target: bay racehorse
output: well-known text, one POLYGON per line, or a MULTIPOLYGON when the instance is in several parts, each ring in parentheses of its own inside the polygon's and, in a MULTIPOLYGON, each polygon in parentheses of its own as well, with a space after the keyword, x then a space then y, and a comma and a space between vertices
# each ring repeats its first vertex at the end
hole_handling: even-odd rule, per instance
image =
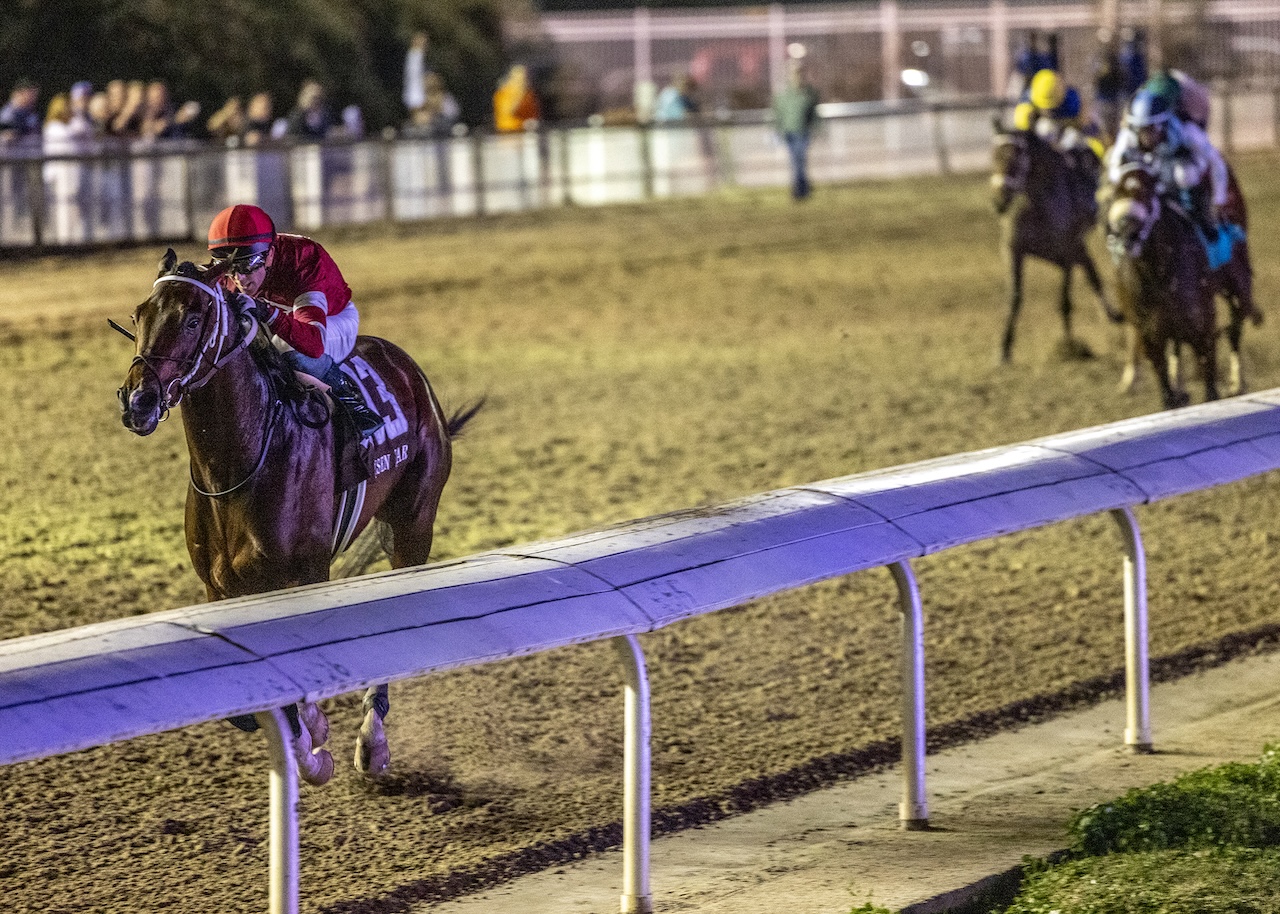
MULTIPOLYGON (((1241 355, 1241 344, 1244 321, 1249 320, 1256 326, 1262 323, 1263 316, 1253 297, 1253 277, 1247 237, 1248 221, 1247 208, 1233 169, 1227 165, 1228 179, 1227 199, 1221 211, 1222 222, 1227 226, 1239 226, 1240 232, 1234 243, 1229 260, 1213 272, 1218 294, 1224 298, 1228 307, 1228 322, 1223 330, 1227 338, 1229 349, 1228 372, 1228 394, 1233 395, 1243 393, 1247 386, 1241 355)), ((1141 335, 1131 331, 1128 357, 1119 387, 1124 392, 1132 392, 1138 380, 1142 350, 1141 335)), ((1175 387, 1182 386, 1178 376, 1180 362, 1176 350, 1170 353, 1168 369, 1173 374, 1175 387)), ((1114 251, 1116 243, 1109 230, 1109 245, 1114 251)), ((1180 205, 1176 201, 1173 205, 1176 213, 1180 205)))
MULTIPOLYGON (((1217 400, 1217 334, 1215 299, 1220 280, 1210 266, 1208 254, 1190 217, 1158 193, 1158 175, 1145 165, 1136 161, 1121 168, 1107 216, 1108 243, 1117 267, 1117 290, 1121 308, 1158 380, 1165 409, 1182 406, 1190 402, 1178 366, 1178 348, 1184 344, 1191 349, 1203 379, 1206 400, 1217 400)), ((1243 318, 1239 314, 1231 319, 1234 325, 1243 318)), ((1233 343, 1238 346, 1238 326, 1233 343)))
POLYGON ((1009 274, 1009 310, 1000 352, 1001 361, 1008 362, 1012 356, 1016 325, 1022 307, 1024 260, 1031 256, 1056 265, 1063 272, 1059 306, 1063 329, 1063 348, 1069 356, 1088 356, 1089 349, 1072 335, 1072 270, 1079 265, 1108 319, 1117 323, 1121 318, 1109 299, 1087 247, 1085 239, 1096 223, 1097 211, 1093 195, 1097 181, 1032 130, 1005 130, 996 118, 994 128, 991 186, 994 206, 1001 219, 1001 246, 1009 274))
MULTIPOLYGON (((249 595, 328 580, 331 558, 376 517, 390 530, 390 561, 396 569, 428 561, 438 503, 451 470, 451 442, 480 405, 446 418, 424 374, 406 353, 382 339, 360 336, 346 367, 386 423, 370 440, 347 489, 334 484, 343 468, 333 410, 316 390, 299 383, 256 320, 252 299, 222 290, 224 266, 198 267, 167 251, 149 297, 134 312, 135 357, 118 392, 124 426, 140 436, 148 436, 179 402, 191 461, 184 527, 189 554, 210 600, 249 595)), ((287 708, 300 775, 310 783, 323 783, 333 775, 332 755, 320 747, 327 739, 328 723, 319 707, 310 703, 287 708)), ((385 684, 366 693, 364 718, 356 744, 356 767, 370 777, 384 773, 390 761, 382 721, 388 708, 385 684)), ((257 728, 250 716, 231 721, 244 729, 257 728)), ((360 446, 351 443, 347 453, 360 454, 360 446)))

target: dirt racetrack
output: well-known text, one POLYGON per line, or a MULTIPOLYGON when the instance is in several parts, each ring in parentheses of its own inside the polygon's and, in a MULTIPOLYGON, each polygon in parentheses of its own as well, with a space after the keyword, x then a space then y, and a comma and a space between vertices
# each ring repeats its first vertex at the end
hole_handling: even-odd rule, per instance
MULTIPOLYGON (((323 235, 356 290, 365 332, 392 338, 418 358, 447 405, 488 394, 488 406, 455 449, 455 472, 442 503, 435 558, 446 558, 791 485, 1092 425, 1155 410, 1159 402, 1149 372, 1135 397, 1119 395, 1120 338, 1078 288, 1078 330, 1098 354, 1085 362, 1058 358, 1055 271, 1032 264, 1014 365, 995 365, 1005 293, 984 175, 820 189, 810 203, 794 207, 780 190, 605 210, 579 210, 323 235)), ((393 779, 372 789, 349 769, 358 698, 329 703, 341 771, 330 786, 302 791, 302 908, 309 912, 426 911, 431 900, 618 841, 621 806, 622 677, 608 645, 590 645, 392 687, 393 779)), ((181 532, 188 469, 179 421, 137 440, 120 426, 114 396, 132 352, 104 318, 125 319, 150 288, 160 249, 7 263, 0 267, 0 638, 200 602, 181 532)), ((891 757, 899 730, 898 623, 890 575, 876 570, 689 622, 641 638, 652 673, 654 800, 661 829, 691 824, 856 772, 891 757)), ((10 912, 260 911, 266 906, 266 741, 212 724, 0 770, 0 896, 10 912)), ((1105 691, 1123 662, 1119 541, 1108 518, 1092 518, 946 552, 916 563, 925 603, 930 727, 948 740, 1105 691)), ((1272 475, 1140 510, 1148 545, 1153 656, 1182 656, 1238 632, 1232 650, 1251 649, 1279 624, 1280 491, 1272 475)), ((1258 299, 1269 321, 1246 337, 1246 364, 1254 390, 1280 385, 1280 157, 1259 155, 1236 163, 1250 203, 1258 299)))

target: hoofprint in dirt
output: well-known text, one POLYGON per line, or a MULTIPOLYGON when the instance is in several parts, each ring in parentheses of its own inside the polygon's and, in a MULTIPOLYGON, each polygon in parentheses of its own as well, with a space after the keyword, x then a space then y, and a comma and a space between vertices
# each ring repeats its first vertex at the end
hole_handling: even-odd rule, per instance
MULTIPOLYGON (((349 276, 368 332, 404 345, 452 406, 487 393, 486 415, 464 439, 438 520, 436 558, 446 558, 786 486, 1087 426, 1151 411, 1153 389, 1127 399, 1113 390, 1124 358, 1119 333, 1086 308, 1076 329, 1100 357, 1081 363, 1057 359, 1056 276, 1031 265, 1016 359, 1001 369, 990 359, 1005 313, 997 229, 982 176, 827 188, 802 208, 773 193, 325 235, 349 276)), ((621 818, 622 675, 608 645, 589 645, 393 687, 394 778, 372 789, 349 770, 301 798, 304 910, 413 910, 454 872, 555 860, 588 849, 621 818)), ((104 318, 125 318, 148 291, 158 251, 5 264, 0 395, 16 415, 0 449, 0 633, 7 637, 199 602, 181 533, 187 455, 177 422, 139 443, 120 426, 113 394, 131 353, 104 318)), ((0 800, 7 812, 0 892, 15 910, 260 909, 266 894, 266 748, 263 739, 214 724, 0 770, 0 800)), ((876 570, 674 626, 641 639, 652 673, 655 808, 676 808, 899 735, 898 621, 889 573, 876 570)), ((931 727, 1110 672, 1123 664, 1119 543, 1109 518, 1092 518, 935 555, 917 563, 925 608, 931 727)), ((1141 510, 1151 582, 1152 653, 1157 656, 1277 620, 1280 495, 1271 476, 1141 510)), ((1280 287, 1273 238, 1280 214, 1274 157, 1239 163, 1252 211, 1259 301, 1265 309, 1280 287)), ((1280 385, 1280 363, 1270 324, 1245 338, 1254 389, 1280 385)), ((359 722, 358 695, 326 703, 337 741, 352 739, 359 722)))

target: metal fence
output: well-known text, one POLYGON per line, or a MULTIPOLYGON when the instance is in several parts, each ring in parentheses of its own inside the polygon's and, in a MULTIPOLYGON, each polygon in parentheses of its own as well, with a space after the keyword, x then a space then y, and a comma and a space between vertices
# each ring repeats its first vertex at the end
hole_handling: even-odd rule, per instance
MULTIPOLYGON (((441 139, 401 139, 240 149, 191 145, 77 156, 0 158, 0 248, 52 250, 121 243, 201 238, 214 214, 229 203, 257 203, 273 214, 281 228, 301 231, 381 221, 408 222, 450 216, 470 216, 569 205, 594 205, 703 194, 723 187, 783 187, 790 176, 787 152, 762 112, 737 118, 676 126, 579 126, 510 135, 477 134, 441 139)), ((810 153, 811 177, 819 183, 975 170, 988 167, 992 115, 1002 109, 998 100, 939 105, 917 102, 826 105, 810 153)), ((1226 150, 1280 146, 1280 95, 1273 89, 1216 93, 1211 121, 1213 137, 1226 150)))
POLYGON ((929 75, 928 91, 933 98, 1002 94, 1018 51, 1031 29, 1059 35, 1060 65, 1069 81, 1089 88, 1099 55, 1098 34, 1105 6, 1113 6, 1119 25, 1152 29, 1158 21, 1164 60, 1201 78, 1242 80, 1269 85, 1280 83, 1280 5, 1271 0, 1208 0, 1176 3, 1139 0, 859 0, 844 3, 762 4, 753 7, 715 8, 713 0, 703 9, 653 9, 641 4, 634 11, 547 13, 528 23, 520 36, 532 47, 541 47, 555 73, 554 88, 559 114, 571 116, 631 107, 637 85, 665 83, 678 74, 691 74, 698 83, 701 102, 709 109, 759 107, 783 80, 788 44, 805 45, 810 74, 824 99, 850 101, 908 97, 915 91, 901 82, 902 70, 917 69, 929 75))

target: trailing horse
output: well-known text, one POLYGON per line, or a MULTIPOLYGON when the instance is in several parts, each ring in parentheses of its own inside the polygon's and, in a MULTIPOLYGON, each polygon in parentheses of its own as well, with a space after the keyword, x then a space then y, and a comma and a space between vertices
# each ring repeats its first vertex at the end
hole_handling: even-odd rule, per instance
MULTIPOLYGON (((1217 334, 1215 300, 1220 280, 1210 265, 1207 251, 1190 217, 1158 193, 1158 175, 1141 163, 1132 163, 1122 168, 1107 215, 1108 242, 1117 266, 1117 288, 1122 309, 1158 379, 1165 408, 1179 407, 1191 402, 1181 379, 1178 346, 1190 346, 1203 379, 1206 400, 1218 399, 1216 342, 1217 334)), ((1239 325, 1244 317, 1233 310, 1231 337, 1236 378, 1239 374, 1238 359, 1239 325)))
POLYGON ((1072 335, 1072 268, 1080 265, 1107 318, 1115 323, 1121 319, 1108 297, 1084 240, 1096 223, 1096 205, 1089 176, 1067 161, 1066 156, 1031 131, 1005 130, 997 119, 994 124, 992 187, 994 207, 1001 217, 1002 233, 1001 247, 1009 270, 1009 309, 1000 354, 1002 362, 1009 362, 1012 356, 1016 324, 1022 306, 1024 261, 1029 255, 1057 265, 1062 271, 1060 303, 1064 350, 1071 356, 1087 356, 1090 350, 1072 335))
MULTIPOLYGON (((451 469, 451 443, 480 405, 446 418, 424 374, 406 353, 382 339, 360 336, 346 369, 385 420, 353 472, 339 454, 342 438, 321 395, 301 385, 260 328, 247 297, 225 294, 220 285, 226 266, 198 267, 167 251, 149 297, 134 312, 136 354, 118 393, 124 427, 144 437, 180 402, 191 463, 185 522, 188 551, 210 600, 254 594, 329 580, 330 559, 376 518, 390 530, 390 562, 396 569, 427 562, 438 504, 451 469)), ((311 783, 324 783, 333 773, 332 757, 321 746, 329 727, 317 705, 285 709, 292 724, 300 774, 311 783)), ((386 771, 390 759, 382 723, 388 709, 386 685, 370 688, 356 748, 356 768, 375 777, 386 771)), ((256 728, 252 718, 232 720, 244 729, 256 728)), ((361 453, 349 440, 347 453, 361 453)))

